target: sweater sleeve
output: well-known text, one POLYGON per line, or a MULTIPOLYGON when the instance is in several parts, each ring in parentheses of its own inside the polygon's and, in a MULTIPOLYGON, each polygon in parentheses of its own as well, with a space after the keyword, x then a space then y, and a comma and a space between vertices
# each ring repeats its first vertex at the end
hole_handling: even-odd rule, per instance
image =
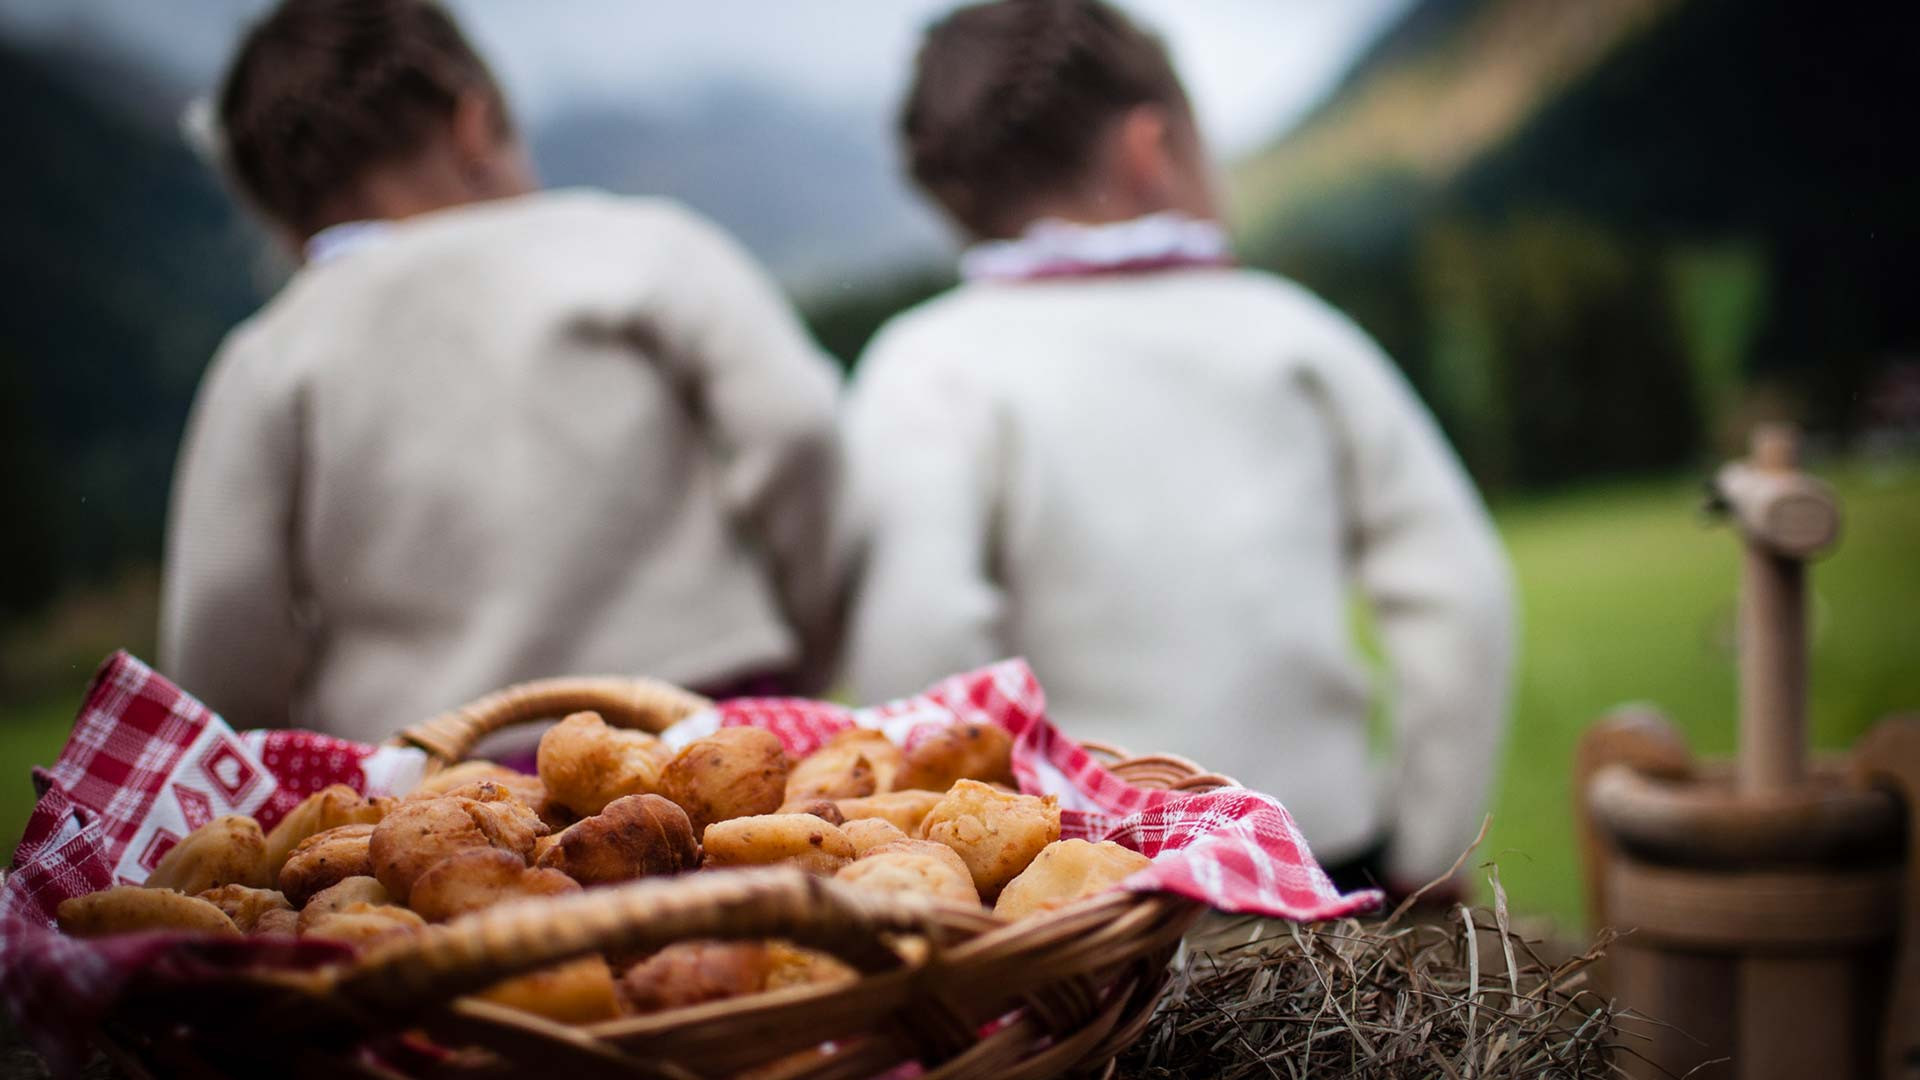
POLYGON ((238 333, 217 356, 197 396, 176 468, 165 545, 159 636, 160 667, 165 674, 240 728, 287 726, 295 681, 303 664, 303 644, 296 620, 293 561, 298 470, 298 412, 290 389, 270 382, 270 368, 248 352, 238 333))
POLYGON ((822 689, 837 646, 842 576, 832 557, 831 530, 840 469, 836 425, 839 370, 813 342, 776 285, 729 236, 689 212, 670 211, 663 253, 667 273, 646 317, 665 345, 666 359, 688 390, 721 463, 724 497, 743 530, 765 557, 787 621, 802 643, 801 676, 808 689, 822 689))
POLYGON ((1006 648, 1001 627, 1005 596, 990 567, 998 480, 994 409, 983 389, 936 365, 899 336, 884 334, 862 361, 849 409, 847 452, 850 490, 846 540, 858 569, 852 595, 845 677, 862 701, 884 700, 917 692, 933 680, 1001 659, 1006 648))
POLYGON ((1480 499, 1437 426, 1391 362, 1364 333, 1341 317, 1323 374, 1339 431, 1349 543, 1358 584, 1372 611, 1390 670, 1397 739, 1388 816, 1391 838, 1387 870, 1394 882, 1417 886, 1443 873, 1474 839, 1489 799, 1504 733, 1514 641, 1512 584, 1504 550, 1480 499))

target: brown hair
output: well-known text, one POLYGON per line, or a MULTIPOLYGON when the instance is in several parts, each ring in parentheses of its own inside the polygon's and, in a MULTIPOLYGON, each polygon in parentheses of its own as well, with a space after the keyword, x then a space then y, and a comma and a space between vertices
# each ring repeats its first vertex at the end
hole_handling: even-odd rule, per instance
POLYGON ((220 89, 219 108, 224 166, 243 195, 268 216, 304 235, 322 226, 326 204, 350 188, 369 167, 404 158, 419 149, 435 127, 450 120, 462 95, 477 91, 491 96, 504 126, 507 113, 490 72, 448 14, 433 0, 285 0, 247 33, 220 89))
POLYGON ((1085 177, 1095 145, 1109 121, 1130 108, 1151 103, 1186 109, 1186 96, 1161 41, 1100 0, 998 0, 960 8, 927 30, 900 121, 911 176, 962 226, 980 237, 1004 236, 1026 224, 1021 215, 1037 199, 1071 189, 1085 177))

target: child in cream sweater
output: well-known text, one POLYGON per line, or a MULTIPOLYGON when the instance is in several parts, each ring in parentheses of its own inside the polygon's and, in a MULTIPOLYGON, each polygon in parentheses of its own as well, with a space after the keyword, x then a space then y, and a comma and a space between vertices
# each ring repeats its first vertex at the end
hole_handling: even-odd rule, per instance
POLYGON ((440 5, 422 0, 286 0, 245 39, 218 102, 227 168, 240 192, 305 261, 277 297, 229 336, 203 380, 179 461, 167 540, 161 637, 162 670, 240 726, 295 724, 371 741, 515 680, 569 673, 645 673, 715 693, 816 686, 832 648, 837 594, 826 543, 837 473, 836 374, 766 276, 716 228, 668 201, 538 191, 497 86, 440 5))
POLYGON ((913 176, 972 239, 958 288, 893 320, 861 359, 849 408, 850 533, 859 564, 847 645, 848 676, 862 699, 909 692, 932 678, 1011 654, 1025 654, 1047 689, 1053 717, 1071 734, 1186 755, 1283 800, 1336 878, 1408 889, 1442 873, 1474 837, 1489 791, 1504 723, 1512 645, 1512 597, 1503 551, 1475 492, 1426 411, 1379 348, 1348 319, 1290 281, 1233 265, 1192 114, 1161 44, 1098 0, 1006 0, 957 10, 927 32, 902 122, 913 176), (1348 598, 1355 585, 1370 606, 1391 667, 1398 744, 1383 777, 1370 757, 1366 727, 1372 691, 1350 627, 1348 598))

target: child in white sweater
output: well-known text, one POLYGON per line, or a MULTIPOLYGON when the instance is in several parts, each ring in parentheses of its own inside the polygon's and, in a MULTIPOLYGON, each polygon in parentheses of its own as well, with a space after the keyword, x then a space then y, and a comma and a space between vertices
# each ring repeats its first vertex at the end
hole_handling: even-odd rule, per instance
POLYGON ((837 471, 836 374, 769 280, 728 237, 682 208, 662 201, 537 191, 498 88, 439 5, 420 0, 286 0, 246 37, 219 101, 227 168, 240 191, 306 261, 270 304, 230 335, 202 383, 179 461, 167 540, 161 637, 162 670, 239 725, 300 725, 371 741, 512 681, 568 673, 646 673, 712 692, 803 687, 829 663, 837 602, 827 543, 837 471))
POLYGON ((888 323, 860 361, 849 413, 850 530, 859 562, 847 651, 849 677, 863 699, 907 692, 944 673, 1024 653, 1048 690, 1051 712, 1070 734, 1187 755, 1285 801, 1322 859, 1349 881, 1408 889, 1442 873, 1473 838, 1486 802, 1504 722, 1511 654, 1511 593, 1503 552, 1480 502, 1430 417, 1377 346, 1350 321, 1290 281, 1232 265, 1193 116, 1160 43, 1096 0, 1008 0, 958 10, 928 31, 902 121, 912 174, 972 239, 960 287, 888 323), (1369 756, 1366 722, 1372 691, 1349 624, 1349 587, 1365 595, 1390 661, 1399 745, 1384 783, 1369 756))

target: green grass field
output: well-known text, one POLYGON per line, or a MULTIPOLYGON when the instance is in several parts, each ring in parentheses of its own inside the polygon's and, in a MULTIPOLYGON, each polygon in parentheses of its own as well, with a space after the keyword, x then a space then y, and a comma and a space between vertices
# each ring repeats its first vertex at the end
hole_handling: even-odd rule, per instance
MULTIPOLYGON (((1725 755, 1734 749, 1737 698, 1733 632, 1740 547, 1730 529, 1704 522, 1697 485, 1674 482, 1595 490, 1516 505, 1498 514, 1523 588, 1523 650, 1506 765, 1490 837, 1480 856, 1498 862, 1502 883, 1516 907, 1553 916, 1567 927, 1580 923, 1580 883, 1572 824, 1569 770, 1575 742, 1584 727, 1617 704, 1643 701, 1659 707, 1703 754, 1725 755)), ((1818 470, 1838 488, 1846 505, 1840 548, 1812 570, 1811 722, 1818 747, 1845 748, 1878 718, 1895 710, 1920 710, 1920 464, 1818 470)))
MULTIPOLYGON (((1570 810, 1569 765, 1577 735, 1591 721, 1622 702, 1645 701, 1661 706, 1702 753, 1723 754, 1733 749, 1735 695, 1732 632, 1739 547, 1730 530, 1704 521, 1695 483, 1676 481, 1599 488, 1518 503, 1498 512, 1523 589, 1523 651, 1508 756, 1491 835, 1478 860, 1495 860, 1514 907, 1577 926, 1580 889, 1570 810)), ((1816 737, 1822 747, 1845 747, 1877 718, 1898 708, 1920 709, 1920 462, 1878 467, 1856 465, 1826 472, 1846 500, 1846 532, 1840 550, 1814 570, 1812 708, 1816 737)), ((0 839, 10 851, 32 805, 27 765, 51 761, 64 738, 87 672, 74 669, 72 692, 0 705, 0 839)))

